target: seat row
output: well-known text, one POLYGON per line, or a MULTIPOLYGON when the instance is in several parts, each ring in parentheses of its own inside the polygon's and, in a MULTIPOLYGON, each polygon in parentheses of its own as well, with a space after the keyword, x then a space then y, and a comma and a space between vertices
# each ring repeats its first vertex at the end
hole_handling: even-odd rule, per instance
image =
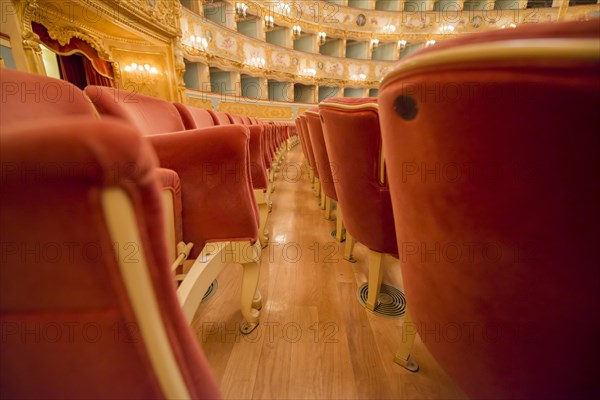
POLYGON ((591 350, 600 330, 597 294, 600 288, 597 271, 600 260, 596 246, 600 243, 600 118, 600 33, 597 19, 586 22, 540 24, 465 36, 430 47, 405 59, 383 79, 378 98, 331 98, 295 119, 312 184, 328 219, 331 203, 337 202, 337 238, 342 240, 342 225, 346 230, 346 259, 350 260, 354 238, 370 249, 367 308, 376 309, 381 278, 380 255, 387 252, 399 258, 410 317, 405 320, 403 340, 396 362, 410 369, 415 367, 408 356, 416 331, 429 351, 470 398, 582 398, 599 396, 594 374, 597 352, 591 350))
POLYGON ((267 245, 266 220, 276 170, 288 146, 295 144, 295 129, 290 124, 266 122, 254 118, 204 110, 107 87, 88 86, 84 92, 67 82, 2 68, 0 75, 2 105, 0 110, 2 178, 2 262, 0 283, 2 332, 2 371, 0 381, 3 397, 57 398, 98 396, 108 398, 217 398, 218 388, 188 325, 209 285, 228 262, 244 265, 241 293, 242 333, 250 333, 258 324, 262 300, 258 288, 261 247, 267 245))

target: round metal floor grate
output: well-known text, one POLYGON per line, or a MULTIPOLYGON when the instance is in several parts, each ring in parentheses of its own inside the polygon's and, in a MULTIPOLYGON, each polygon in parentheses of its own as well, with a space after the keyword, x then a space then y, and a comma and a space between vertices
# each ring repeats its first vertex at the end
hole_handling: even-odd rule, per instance
POLYGON ((218 288, 218 284, 217 280, 214 280, 209 287, 205 293, 201 301, 201 303, 204 303, 214 295, 218 288))
MULTIPOLYGON (((379 303, 376 307, 373 313, 379 316, 390 318, 400 318, 405 314, 406 306, 406 300, 404 294, 400 289, 390 285, 382 283, 379 298, 379 303)), ((366 303, 368 296, 368 283, 365 283, 357 289, 357 294, 360 304, 366 308, 366 303)))

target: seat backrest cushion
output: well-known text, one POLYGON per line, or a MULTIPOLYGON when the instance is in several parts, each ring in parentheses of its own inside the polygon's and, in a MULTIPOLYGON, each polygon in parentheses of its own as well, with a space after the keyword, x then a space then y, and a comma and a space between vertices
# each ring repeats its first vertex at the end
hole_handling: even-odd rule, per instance
POLYGON ((180 131, 185 129, 184 125, 179 113, 173 103, 160 99, 123 90, 99 86, 87 86, 84 90, 85 94, 89 97, 98 111, 103 116, 112 116, 126 121, 134 126, 144 135, 149 135, 174 132, 180 131))
POLYGON ((245 123, 242 117, 242 116, 234 114, 228 114, 230 121, 234 124, 245 125, 245 123))
POLYGON ((0 345, 0 397, 8 398, 162 398, 166 396, 150 357, 152 350, 141 330, 142 324, 126 282, 124 267, 130 262, 128 273, 143 276, 150 280, 148 289, 162 327, 156 329, 166 332, 167 345, 191 397, 210 398, 219 396, 218 388, 195 338, 181 312, 167 258, 160 196, 156 175, 156 156, 147 141, 128 125, 115 120, 96 120, 85 117, 59 118, 29 121, 0 130, 2 165, 12 165, 11 172, 1 174, 2 204, 0 239, 4 249, 0 266, 0 322, 3 328, 3 339, 0 345), (131 211, 121 211, 134 218, 134 225, 122 226, 125 232, 137 232, 139 241, 118 242, 113 238, 105 212, 105 192, 117 190, 131 202, 131 211), (30 171, 50 171, 42 180, 30 171))
POLYGON ((584 22, 544 25, 489 32, 453 42, 453 48, 441 48, 416 55, 385 78, 379 93, 379 109, 399 246, 405 246, 401 259, 404 285, 415 325, 430 353, 471 398, 575 398, 598 397, 597 378, 588 372, 596 367, 598 356, 590 348, 600 334, 597 311, 600 220, 599 156, 600 53, 598 47, 599 20, 584 22), (432 327, 457 327, 459 333, 448 341, 426 332, 432 327), (568 347, 557 352, 556 345, 568 339, 568 347), (454 58, 435 58, 444 52, 454 58))
POLYGON ((86 115, 97 119, 97 114, 92 104, 79 88, 69 82, 6 68, 0 68, 0 123, 4 126, 33 119, 56 116, 73 116, 86 115))
POLYGON ((232 124, 232 123, 227 113, 216 111, 209 110, 209 112, 212 116, 215 123, 215 125, 228 125, 232 124))
POLYGON ((342 206, 344 222, 351 235, 370 249, 383 253, 398 254, 389 187, 380 182, 381 154, 382 142, 377 109, 367 106, 377 101, 372 98, 359 99, 331 98, 320 104, 319 109, 327 151, 331 165, 333 179, 339 201, 342 206))
POLYGON ((186 129, 191 129, 207 127, 214 126, 216 125, 211 115, 208 110, 200 108, 184 105, 180 103, 173 103, 175 107, 178 111, 184 124, 186 129))
POLYGON ((338 200, 333 180, 330 161, 327 152, 320 117, 317 109, 316 113, 308 111, 304 114, 306 118, 307 126, 312 144, 315 161, 319 174, 320 182, 323 190, 328 197, 337 201, 338 200))

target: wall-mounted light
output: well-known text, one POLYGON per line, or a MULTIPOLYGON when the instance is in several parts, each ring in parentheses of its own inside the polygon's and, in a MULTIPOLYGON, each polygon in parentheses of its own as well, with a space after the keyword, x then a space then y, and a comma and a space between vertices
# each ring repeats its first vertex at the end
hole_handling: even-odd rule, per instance
POLYGON ((373 39, 370 41, 370 45, 371 49, 373 49, 379 46, 379 39, 373 39))
POLYGON ((324 32, 319 32, 318 34, 318 38, 319 44, 323 45, 326 42, 327 38, 327 34, 324 32))
POLYGON ((302 75, 313 76, 313 77, 316 75, 317 71, 313 68, 303 68, 303 70, 301 72, 302 75))
POLYGON ((302 30, 302 28, 298 25, 294 25, 292 28, 292 32, 294 37, 300 37, 302 30))
POLYGON ((364 80, 366 79, 366 75, 363 73, 359 73, 361 74, 353 74, 351 77, 352 80, 364 80))
POLYGON ((256 67, 261 68, 265 67, 266 63, 266 61, 263 57, 259 57, 255 56, 246 61, 246 64, 252 66, 256 67))
POLYGON ((122 75, 125 81, 129 84, 133 84, 137 92, 138 91, 149 95, 156 96, 157 94, 156 89, 159 82, 161 73, 158 68, 147 63, 143 63, 132 62, 129 64, 124 66, 122 75))
POLYGON ((512 23, 508 25, 503 25, 502 24, 501 29, 504 29, 508 27, 509 28, 516 28, 517 26, 516 24, 512 23))
POLYGON ((396 26, 390 24, 383 26, 383 28, 382 29, 384 33, 389 34, 394 33, 396 30, 396 26))
POLYGON ((407 43, 407 41, 405 40, 398 40, 397 45, 400 50, 404 49, 406 47, 407 43))
POLYGON ((237 2, 235 6, 236 14, 237 16, 241 18, 245 18, 247 15, 248 6, 244 3, 240 2, 237 2))
POLYGON ((428 47, 433 45, 437 42, 434 40, 427 40, 425 46, 428 47))
POLYGON ((274 17, 270 15, 268 15, 264 17, 264 24, 266 29, 268 30, 272 30, 274 27, 274 17))
POLYGON ((441 27, 440 26, 439 31, 442 33, 450 33, 454 32, 455 28, 454 26, 450 25, 446 25, 441 27))
POLYGON ((136 74, 142 76, 158 75, 159 72, 157 68, 146 63, 144 65, 133 62, 130 64, 125 66, 124 69, 126 72, 136 74))
POLYGON ((197 49, 200 50, 206 50, 208 46, 208 42, 206 38, 203 38, 199 36, 190 35, 189 40, 191 43, 192 47, 197 49))

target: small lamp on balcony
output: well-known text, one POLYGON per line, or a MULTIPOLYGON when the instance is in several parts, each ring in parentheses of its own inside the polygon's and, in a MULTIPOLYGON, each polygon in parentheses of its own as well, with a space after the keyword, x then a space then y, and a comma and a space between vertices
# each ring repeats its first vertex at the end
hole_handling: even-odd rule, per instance
POLYGON ((294 38, 296 38, 300 37, 302 30, 300 26, 298 25, 294 25, 292 28, 292 33, 294 38))
POLYGON ((268 15, 264 17, 264 21, 265 27, 267 30, 272 30, 274 27, 275 26, 274 22, 274 18, 272 15, 268 15))
POLYGON ((319 32, 318 35, 318 40, 320 45, 322 45, 326 42, 327 38, 327 34, 324 32, 319 32))

